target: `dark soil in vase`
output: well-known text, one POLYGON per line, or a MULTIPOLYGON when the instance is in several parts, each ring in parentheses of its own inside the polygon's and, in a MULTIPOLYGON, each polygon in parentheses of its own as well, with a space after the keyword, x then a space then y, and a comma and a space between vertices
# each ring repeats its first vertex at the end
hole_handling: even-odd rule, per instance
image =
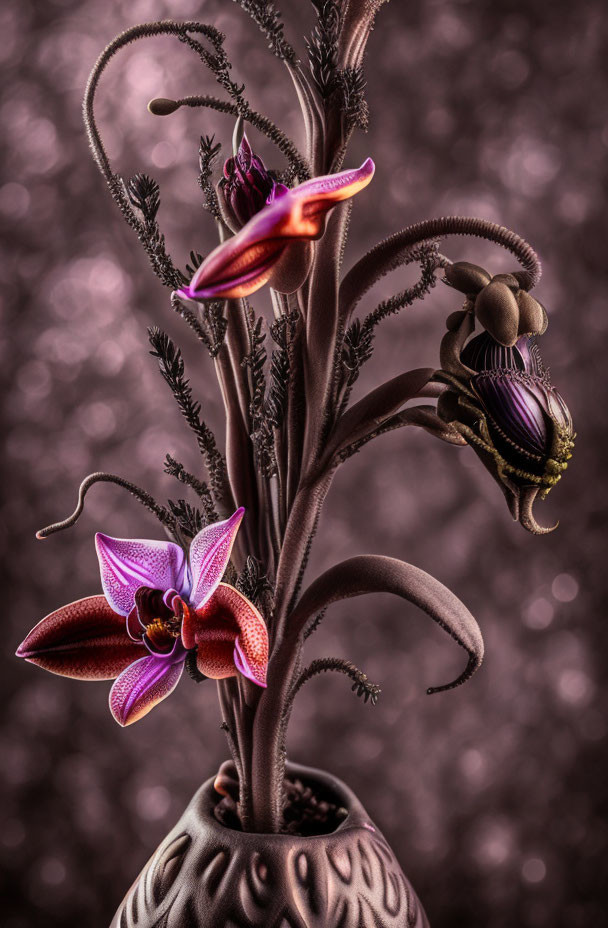
POLYGON ((291 826, 302 821, 301 830, 311 831, 311 820, 318 819, 318 829, 331 828, 329 833, 306 834, 248 834, 222 824, 215 815, 219 797, 210 778, 197 792, 181 818, 140 873, 117 912, 110 928, 273 928, 429 928, 422 906, 386 841, 372 822, 356 796, 338 779, 320 771, 292 764, 287 767, 288 778, 297 784, 291 826), (302 796, 310 797, 308 814, 302 807, 302 796))

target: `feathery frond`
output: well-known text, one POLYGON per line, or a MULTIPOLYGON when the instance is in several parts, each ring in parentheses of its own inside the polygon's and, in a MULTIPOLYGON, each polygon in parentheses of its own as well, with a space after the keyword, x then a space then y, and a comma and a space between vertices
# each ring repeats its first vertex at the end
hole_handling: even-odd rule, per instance
POLYGON ((321 673, 334 671, 345 674, 353 681, 351 689, 359 697, 363 697, 365 703, 370 701, 372 705, 376 706, 381 689, 378 685, 369 681, 367 675, 358 668, 349 660, 338 658, 322 658, 313 661, 300 675, 294 685, 291 695, 292 700, 302 686, 315 676, 321 673))
POLYGON ((148 329, 152 356, 157 358, 161 374, 168 385, 184 418, 193 432, 209 473, 212 492, 215 498, 219 500, 224 499, 227 482, 226 464, 223 456, 218 449, 213 433, 200 416, 201 404, 193 399, 191 386, 185 375, 185 367, 181 352, 167 335, 156 327, 148 329))

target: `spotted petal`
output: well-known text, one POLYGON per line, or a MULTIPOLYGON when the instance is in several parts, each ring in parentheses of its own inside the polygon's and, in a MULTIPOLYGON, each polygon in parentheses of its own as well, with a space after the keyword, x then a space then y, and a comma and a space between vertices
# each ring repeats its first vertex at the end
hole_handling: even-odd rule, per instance
POLYGON ((200 672, 211 678, 219 679, 236 675, 238 671, 258 685, 265 687, 268 661, 268 635, 265 623, 260 613, 250 601, 231 585, 220 583, 215 592, 206 605, 195 612, 185 614, 182 629, 182 640, 186 648, 197 647, 197 665, 200 672))
POLYGON ((134 641, 128 636, 124 617, 112 611, 104 596, 99 595, 79 600, 57 610, 40 621, 29 633, 16 652, 18 656, 50 672, 82 680, 99 680, 114 679, 127 667, 147 652, 143 644, 134 641))
POLYGON ((115 681, 110 692, 109 703, 113 718, 123 727, 131 724, 142 718, 156 705, 167 697, 175 689, 183 672, 185 653, 179 642, 176 642, 176 653, 170 656, 149 655, 136 661, 126 668, 115 681))
POLYGON ((96 547, 99 561, 103 591, 111 607, 120 615, 127 616, 135 604, 135 593, 142 586, 163 591, 173 588, 187 596, 188 589, 186 559, 182 549, 174 543, 154 540, 142 540, 118 539, 99 533, 96 536, 96 547))
POLYGON ((189 299, 238 298, 251 294, 270 280, 287 247, 297 241, 310 241, 320 238, 324 231, 326 214, 339 202, 353 196, 369 183, 375 170, 373 160, 367 159, 360 168, 314 178, 273 199, 235 235, 218 246, 198 268, 189 286, 183 288, 177 293, 189 299))
POLYGON ((190 599, 196 610, 204 605, 217 587, 227 567, 232 549, 245 509, 241 507, 227 520, 209 525, 199 532, 192 541, 189 554, 192 577, 192 588, 190 599))

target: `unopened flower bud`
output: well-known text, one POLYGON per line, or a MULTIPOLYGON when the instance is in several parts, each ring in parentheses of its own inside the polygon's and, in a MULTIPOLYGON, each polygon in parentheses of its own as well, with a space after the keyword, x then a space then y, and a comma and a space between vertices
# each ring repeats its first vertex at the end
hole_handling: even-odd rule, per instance
POLYGON ((497 342, 506 347, 512 347, 520 336, 543 334, 547 326, 547 315, 541 304, 520 286, 519 278, 514 274, 499 274, 492 277, 482 268, 467 262, 457 262, 445 269, 445 279, 450 285, 466 295, 473 305, 475 315, 480 323, 497 342))
POLYGON ((219 185, 219 195, 223 200, 224 211, 231 220, 230 226, 238 230, 265 206, 276 184, 266 169, 262 160, 254 154, 246 135, 243 135, 236 154, 225 161, 223 172, 224 176, 219 185))

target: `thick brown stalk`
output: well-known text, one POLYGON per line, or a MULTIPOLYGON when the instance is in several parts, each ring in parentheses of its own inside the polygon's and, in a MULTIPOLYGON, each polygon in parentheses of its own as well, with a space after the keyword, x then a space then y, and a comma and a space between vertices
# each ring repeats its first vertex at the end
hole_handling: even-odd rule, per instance
POLYGON ((299 660, 299 646, 292 646, 285 641, 293 642, 287 630, 287 618, 305 567, 320 511, 331 483, 333 470, 318 476, 300 487, 289 516, 277 571, 270 661, 268 675, 268 687, 260 697, 255 716, 252 741, 253 747, 252 781, 253 819, 255 831, 274 832, 279 830, 281 819, 281 805, 285 762, 284 743, 284 717, 288 704, 288 697, 299 660))
POLYGON ((304 458, 313 462, 317 454, 327 420, 328 406, 332 393, 334 358, 339 328, 338 303, 340 269, 351 211, 351 203, 344 203, 335 208, 328 221, 325 234, 317 246, 314 263, 310 279, 306 324, 306 350, 305 371, 307 406, 307 417, 304 458))

